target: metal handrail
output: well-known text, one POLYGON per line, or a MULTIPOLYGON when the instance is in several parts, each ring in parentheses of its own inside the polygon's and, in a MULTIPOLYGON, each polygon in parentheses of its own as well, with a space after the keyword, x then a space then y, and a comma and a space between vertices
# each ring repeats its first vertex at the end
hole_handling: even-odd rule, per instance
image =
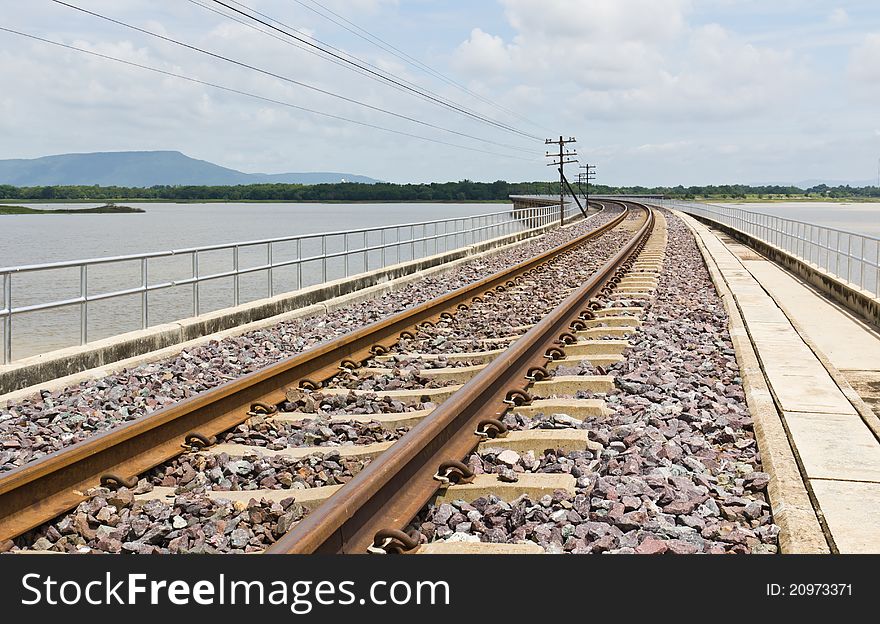
POLYGON ((662 200, 664 206, 719 223, 786 251, 800 260, 823 270, 837 278, 875 296, 880 298, 880 238, 843 229, 825 226, 734 207, 676 200, 662 200))
POLYGON ((139 260, 143 258, 155 258, 189 254, 197 252, 205 252, 287 242, 323 237, 329 237, 359 234, 399 228, 411 228, 460 221, 464 219, 475 219, 503 215, 508 215, 512 212, 508 210, 463 217, 456 217, 445 219, 397 224, 352 230, 341 230, 274 238, 192 247, 163 251, 56 262, 6 267, 0 267, 0 274, 77 267, 84 265, 90 265, 139 260))
MULTIPOLYGON (((267 274, 266 297, 275 297, 273 270, 296 266, 296 289, 304 288, 303 265, 321 262, 321 282, 327 282, 329 260, 343 258, 345 278, 350 275, 349 259, 360 254, 365 271, 371 269, 370 254, 380 252, 380 268, 401 261, 402 251, 408 247, 412 259, 428 255, 430 243, 434 242, 432 253, 449 251, 451 244, 469 245, 517 231, 528 231, 559 223, 560 209, 557 196, 555 205, 524 207, 469 216, 364 228, 314 233, 145 253, 6 267, 0 268, 2 280, 2 303, 0 309, 3 333, 3 347, 0 351, 0 364, 12 362, 13 317, 17 315, 75 306, 80 308, 79 345, 89 342, 88 304, 140 294, 141 330, 151 326, 149 294, 170 288, 188 286, 192 288, 192 316, 201 315, 199 285, 205 282, 226 278, 234 279, 232 307, 241 304, 240 276, 263 272, 267 274), (14 275, 78 268, 80 275, 80 295, 49 301, 41 301, 18 307, 12 305, 12 284, 14 275), (89 266, 140 262, 140 284, 108 292, 91 293, 89 286, 89 266), (191 268, 186 277, 153 283, 149 280, 151 259, 191 256, 191 268), (218 251, 232 251, 232 269, 205 275, 200 274, 200 254, 218 251), (265 246, 266 260, 258 265, 241 267, 239 259, 241 249, 265 246), (274 246, 284 243, 295 243, 296 258, 275 261, 274 246), (320 242, 321 253, 303 256, 303 245, 305 241, 320 242), (333 239, 344 248, 340 251, 329 251, 327 242, 333 239), (370 240, 370 235, 381 232, 381 241, 370 240), (387 240, 393 231, 393 240, 387 240), (387 253, 396 247, 396 253, 387 253)), ((563 217, 567 220, 580 213, 572 203, 563 206, 563 217)))

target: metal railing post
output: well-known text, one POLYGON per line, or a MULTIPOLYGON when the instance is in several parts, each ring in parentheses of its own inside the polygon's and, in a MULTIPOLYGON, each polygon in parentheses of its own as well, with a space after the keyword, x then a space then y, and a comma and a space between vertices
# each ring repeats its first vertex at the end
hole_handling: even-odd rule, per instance
POLYGON ((85 345, 88 341, 88 302, 87 265, 80 265, 80 296, 82 300, 80 307, 81 316, 80 331, 80 345, 85 345))
POLYGON ((325 283, 327 280, 327 252, 326 235, 322 235, 322 283, 325 283))
POLYGON ((874 290, 876 296, 880 297, 880 241, 875 241, 875 292, 874 290))
POLYGON ((148 258, 142 258, 141 263, 141 286, 142 290, 141 321, 142 329, 147 329, 149 321, 148 300, 148 258))
POLYGON ((192 255, 192 276, 194 280, 193 287, 193 316, 200 316, 200 293, 199 270, 199 264, 198 251, 194 251, 192 255))
POLYGON ((865 288, 864 280, 865 276, 865 237, 860 237, 861 241, 860 264, 860 281, 859 283, 860 289, 864 290, 865 288))
POLYGON ((302 239, 297 239, 296 243, 297 255, 297 289, 300 290, 303 288, 302 255, 302 239))
POLYGON ((239 247, 236 245, 233 249, 233 259, 234 281, 234 306, 238 307, 240 299, 240 285, 239 262, 239 247))
POLYGON ((274 264, 273 253, 273 242, 267 243, 268 286, 267 292, 269 298, 274 297, 274 291, 273 268, 274 264))
POLYGON ((12 274, 8 273, 3 273, 3 282, 4 302, 7 313, 3 320, 4 334, 3 363, 6 364, 12 361, 12 274))
POLYGON ((349 238, 348 233, 345 233, 343 237, 344 239, 344 272, 346 278, 349 274, 349 247, 348 242, 349 238))

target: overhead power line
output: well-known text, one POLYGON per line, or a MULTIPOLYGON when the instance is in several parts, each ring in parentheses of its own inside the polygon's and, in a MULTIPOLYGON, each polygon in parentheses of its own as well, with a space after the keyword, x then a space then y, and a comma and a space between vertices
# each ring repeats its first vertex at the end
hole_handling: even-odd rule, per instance
POLYGON ((294 2, 367 42, 379 48, 421 71, 426 73, 497 109, 509 114, 538 127, 543 126, 516 112, 470 89, 464 85, 434 69, 428 65, 360 26, 354 23, 340 14, 314 0, 308 0, 309 5, 301 0, 291 0, 294 2))
MULTIPOLYGON (((371 78, 366 72, 362 72, 335 59, 324 56, 312 48, 299 44, 294 40, 279 35, 273 32, 263 29, 256 25, 237 16, 225 13, 221 10, 197 0, 186 0, 189 2, 211 12, 234 21, 248 28, 266 35, 275 39, 281 42, 328 61, 371 78)), ((479 140, 489 144, 525 153, 533 153, 533 150, 510 144, 483 138, 479 140)), ((402 91, 405 90, 391 85, 387 85, 402 91)), ((205 0, 209 2, 212 0, 205 0)))
POLYGON ((449 142, 358 120, 317 110, 235 88, 226 86, 178 73, 120 58, 52 40, 28 33, 0 26, 0 31, 12 34, 73 51, 178 79, 266 102, 294 109, 308 113, 365 127, 446 146, 501 157, 531 162, 534 160, 510 154, 501 153, 449 142))
MULTIPOLYGON (((416 89, 426 92, 452 105, 464 107, 451 99, 424 88, 412 81, 402 77, 317 38, 312 35, 263 13, 236 0, 227 1, 288 29, 334 52, 347 57, 376 71, 416 89)), ((190 2, 227 18, 248 26, 253 29, 289 43, 295 47, 309 52, 314 55, 362 74, 376 81, 405 92, 405 88, 384 80, 352 64, 347 64, 339 60, 335 56, 323 55, 316 51, 319 47, 299 44, 297 39, 291 38, 287 39, 265 30, 258 28, 252 24, 241 19, 238 15, 245 15, 241 12, 230 14, 204 4, 199 0, 187 0, 190 2)), ((204 0, 220 4, 216 0, 204 0)), ((471 109, 467 108, 472 113, 479 114, 471 109)))
POLYGON ((52 2, 150 36, 240 67, 248 69, 337 99, 417 124, 437 130, 479 141, 489 143, 494 142, 471 134, 461 132, 413 117, 399 113, 358 100, 267 70, 231 58, 145 29, 60 0, 51 0, 52 2))
POLYGON ((399 78, 390 73, 375 67, 353 55, 339 51, 311 37, 305 37, 293 28, 240 2, 234 0, 230 3, 223 0, 212 0, 214 3, 316 49, 331 57, 364 71, 380 80, 404 89, 435 104, 484 123, 530 139, 539 140, 540 137, 534 136, 507 124, 470 110, 429 91, 399 78), (246 10, 238 9, 232 4, 239 6, 246 10))

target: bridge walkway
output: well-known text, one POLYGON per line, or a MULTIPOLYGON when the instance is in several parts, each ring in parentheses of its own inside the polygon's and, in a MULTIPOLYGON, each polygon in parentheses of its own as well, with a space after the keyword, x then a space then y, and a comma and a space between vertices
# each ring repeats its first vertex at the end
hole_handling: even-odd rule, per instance
POLYGON ((818 518, 832 549, 842 553, 880 553, 880 392, 880 334, 875 329, 777 265, 719 231, 713 230, 689 217, 684 217, 700 238, 733 295, 769 387, 818 518))

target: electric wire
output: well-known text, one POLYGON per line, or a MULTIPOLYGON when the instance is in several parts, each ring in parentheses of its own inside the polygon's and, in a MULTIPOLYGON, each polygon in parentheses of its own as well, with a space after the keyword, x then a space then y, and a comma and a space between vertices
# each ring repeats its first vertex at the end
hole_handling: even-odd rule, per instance
MULTIPOLYGON (((425 91, 452 104, 458 104, 446 97, 424 88, 412 81, 394 74, 378 66, 317 38, 307 32, 284 23, 255 9, 249 7, 236 0, 228 0, 232 3, 249 10, 255 14, 272 21, 340 54, 344 55, 377 71, 415 88, 425 91)), ((295 44, 293 40, 287 40, 293 46, 308 51, 315 55, 355 71, 359 71, 378 82, 383 82, 387 85, 402 91, 406 91, 405 89, 367 73, 352 65, 346 65, 332 56, 322 56, 312 48, 295 44)), ((197 0, 187 0, 192 3, 203 7, 225 17, 250 26, 256 30, 268 34, 269 32, 255 27, 251 24, 234 15, 228 14, 213 8, 209 8, 197 0)), ((275 39, 286 40, 276 35, 272 35, 275 39)))
POLYGON ((283 101, 178 73, 120 58, 31 34, 5 27, 0 26, 1 31, 62 48, 167 76, 231 93, 290 108, 316 115, 394 134, 460 149, 529 162, 535 162, 535 160, 513 155, 491 151, 441 140, 345 117, 283 101))
POLYGON ((306 4, 301 0, 291 0, 304 8, 337 25, 350 33, 398 58, 408 64, 435 77, 440 80, 485 103, 535 126, 547 129, 546 127, 470 89, 464 85, 434 69, 425 63, 407 53, 329 8, 313 0, 307 0, 311 4, 321 8, 320 10, 306 4))
POLYGON ((241 10, 222 0, 213 0, 213 2, 296 40, 319 50, 332 57, 356 67, 382 80, 403 88, 425 99, 486 124, 535 140, 540 140, 540 137, 532 135, 506 124, 467 109, 457 104, 446 101, 442 98, 421 88, 412 86, 392 75, 371 68, 360 59, 349 54, 344 55, 309 40, 289 30, 295 30, 279 21, 263 14, 240 2, 233 2, 247 10, 241 10), (270 22, 280 24, 283 28, 274 25, 270 22))
POLYGON ((489 142, 477 136, 461 132, 403 114, 399 113, 339 94, 268 70, 262 69, 253 65, 165 36, 69 3, 62 0, 49 0, 52 2, 150 36, 253 71, 359 106, 420 125, 448 133, 483 142, 489 142))
MULTIPOLYGON (((188 2, 218 15, 236 22, 248 28, 273 38, 285 44, 296 48, 321 59, 326 60, 346 69, 350 70, 372 79, 377 80, 372 76, 357 68, 345 64, 335 58, 323 56, 312 48, 299 44, 295 41, 259 27, 237 16, 225 13, 221 10, 197 0, 187 0, 188 2)), ((479 140, 486 143, 525 153, 533 153, 534 150, 481 137, 479 140)), ((402 92, 406 92, 403 88, 390 84, 386 84, 390 87, 402 92)))

